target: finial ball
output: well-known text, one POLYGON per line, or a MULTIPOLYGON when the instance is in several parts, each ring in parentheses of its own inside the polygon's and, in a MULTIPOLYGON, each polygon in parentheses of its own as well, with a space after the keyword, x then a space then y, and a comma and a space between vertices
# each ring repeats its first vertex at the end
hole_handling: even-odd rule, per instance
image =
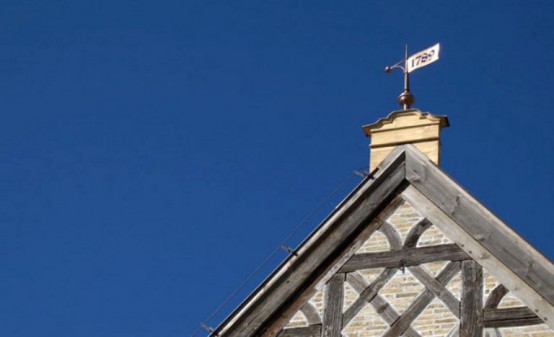
POLYGON ((398 102, 404 109, 405 110, 409 109, 415 102, 415 98, 408 90, 404 90, 397 99, 398 102))

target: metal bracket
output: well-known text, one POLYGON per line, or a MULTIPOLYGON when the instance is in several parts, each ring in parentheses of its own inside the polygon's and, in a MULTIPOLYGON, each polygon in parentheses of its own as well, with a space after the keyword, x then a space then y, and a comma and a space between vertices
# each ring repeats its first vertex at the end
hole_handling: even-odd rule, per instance
POLYGON ((291 254, 295 256, 297 256, 297 254, 294 249, 293 249, 290 247, 288 247, 282 244, 280 244, 279 247, 283 250, 289 254, 291 254))
POLYGON ((208 336, 212 336, 216 337, 220 336, 218 334, 214 334, 215 330, 207 325, 206 323, 201 323, 201 327, 203 328, 211 334, 208 336))

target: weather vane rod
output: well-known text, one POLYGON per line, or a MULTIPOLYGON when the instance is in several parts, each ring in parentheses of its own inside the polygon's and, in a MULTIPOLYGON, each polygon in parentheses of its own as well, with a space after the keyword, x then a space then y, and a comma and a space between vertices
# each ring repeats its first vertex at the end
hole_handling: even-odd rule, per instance
POLYGON ((394 69, 401 69, 404 74, 404 89, 397 99, 398 102, 404 110, 408 110, 415 102, 415 98, 410 91, 409 74, 415 70, 438 60, 439 58, 440 44, 438 43, 433 46, 408 57, 408 47, 406 44, 405 53, 405 57, 394 65, 385 67, 385 72, 390 73, 394 69), (405 64, 402 66, 402 61, 405 64))

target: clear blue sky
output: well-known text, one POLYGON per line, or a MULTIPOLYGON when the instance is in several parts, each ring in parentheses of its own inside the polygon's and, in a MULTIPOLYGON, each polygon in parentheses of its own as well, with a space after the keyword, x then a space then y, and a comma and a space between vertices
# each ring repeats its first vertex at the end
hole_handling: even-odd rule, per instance
MULTIPOLYGON (((401 73, 384 74, 384 67, 402 59, 405 42, 414 52, 441 42, 441 60, 414 73, 412 85, 419 109, 449 116, 451 127, 443 132, 443 169, 547 256, 554 257, 553 188, 553 133, 554 26, 552 1, 130 1, 61 1, 3 0, 0 9, 0 336, 113 337, 187 337, 330 191, 356 169, 368 165, 368 141, 360 128, 397 109, 396 98, 402 87, 401 73)), ((294 247, 360 179, 354 178, 288 244, 294 247)), ((214 327, 253 286, 252 284, 208 323, 214 327)), ((261 280, 286 254, 281 251, 253 282, 261 280)))

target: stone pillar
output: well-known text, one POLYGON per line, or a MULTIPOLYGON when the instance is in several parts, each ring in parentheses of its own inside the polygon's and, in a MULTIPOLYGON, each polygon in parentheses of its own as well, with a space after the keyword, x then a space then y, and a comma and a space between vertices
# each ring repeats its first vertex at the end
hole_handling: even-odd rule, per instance
POLYGON ((370 150, 370 171, 373 171, 396 146, 404 144, 412 144, 418 149, 432 160, 435 164, 439 165, 440 153, 440 130, 445 127, 449 126, 448 120, 446 116, 436 116, 430 113, 426 113, 416 109, 395 111, 385 118, 380 119, 375 123, 363 126, 366 136, 371 137, 370 150))

